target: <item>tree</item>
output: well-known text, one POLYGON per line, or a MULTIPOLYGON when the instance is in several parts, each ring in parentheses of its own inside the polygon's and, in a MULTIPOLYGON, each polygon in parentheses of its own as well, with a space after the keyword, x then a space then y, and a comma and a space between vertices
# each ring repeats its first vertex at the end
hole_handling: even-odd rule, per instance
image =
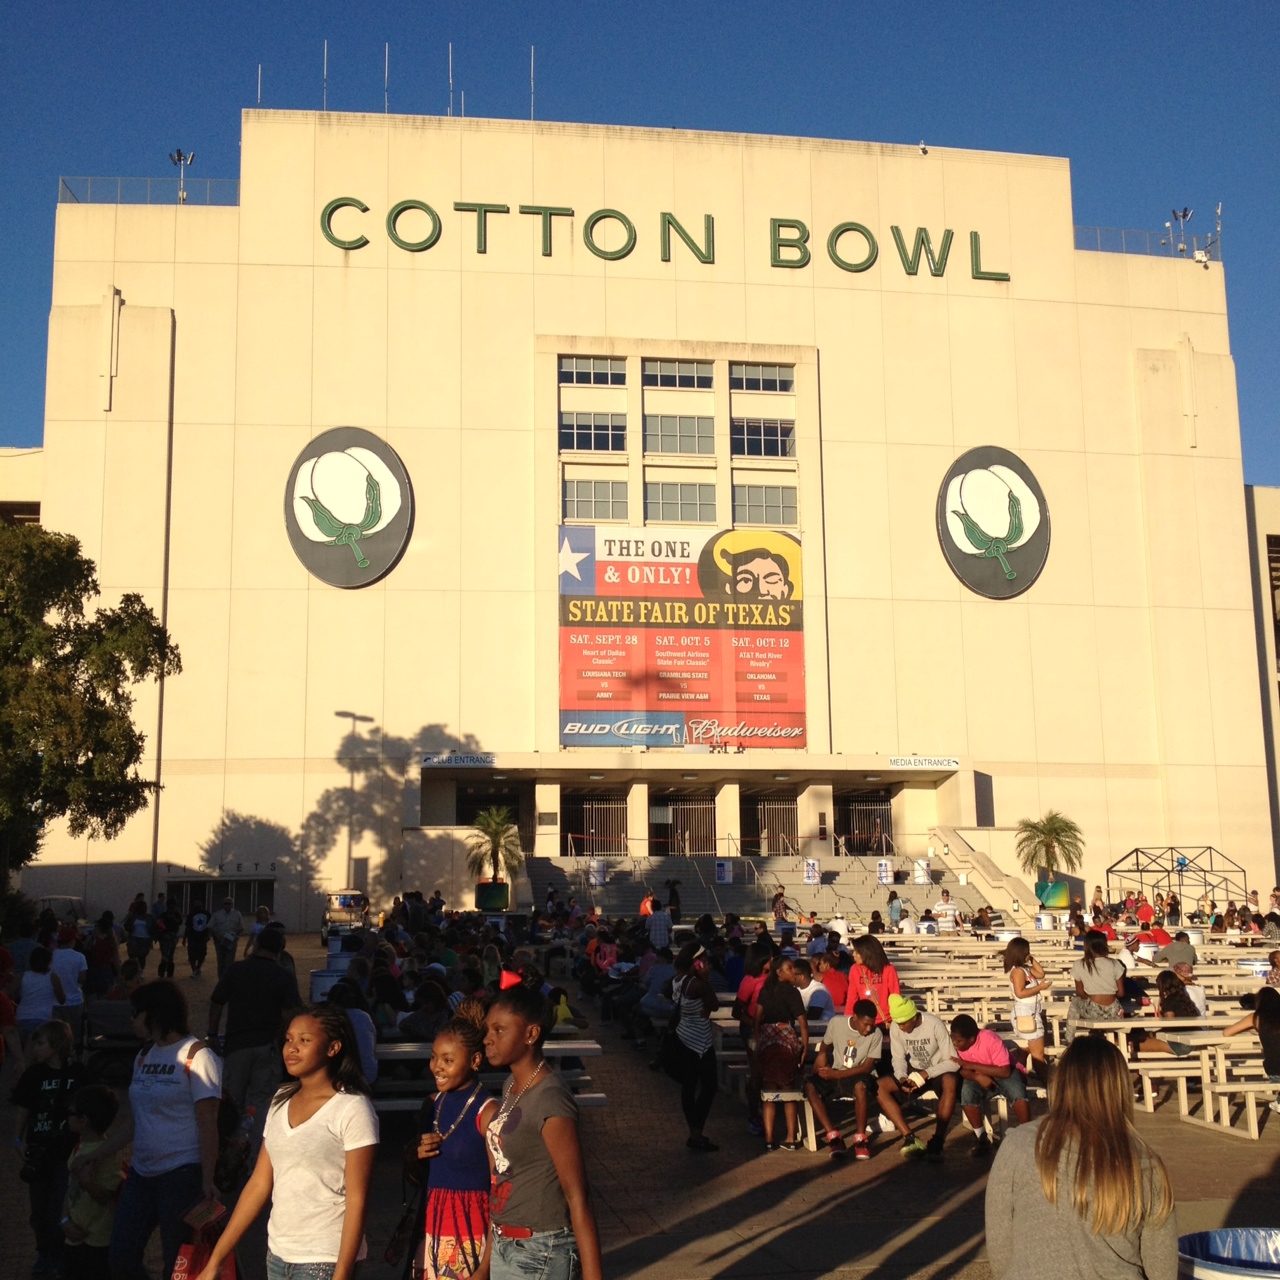
POLYGON ((511 874, 517 873, 523 864, 524 858, 517 826, 511 822, 510 810, 496 805, 478 812, 474 824, 475 832, 468 840, 467 867, 478 879, 491 871, 495 881, 504 878, 504 872, 511 874))
POLYGON ((1055 874, 1060 868, 1073 874, 1083 862, 1085 843, 1081 829, 1076 823, 1057 811, 1049 810, 1041 820, 1022 819, 1018 822, 1015 849, 1022 868, 1029 875, 1035 875, 1041 867, 1045 869, 1050 883, 1054 882, 1055 874))
POLYGON ((35 858, 49 823, 66 817, 72 835, 111 839, 145 806, 158 785, 137 772, 146 740, 132 720, 133 687, 146 680, 179 673, 181 656, 156 617, 137 594, 124 594, 115 608, 99 608, 86 617, 86 604, 99 594, 95 568, 74 537, 29 526, 0 525, 0 888, 7 888, 9 873, 35 858))

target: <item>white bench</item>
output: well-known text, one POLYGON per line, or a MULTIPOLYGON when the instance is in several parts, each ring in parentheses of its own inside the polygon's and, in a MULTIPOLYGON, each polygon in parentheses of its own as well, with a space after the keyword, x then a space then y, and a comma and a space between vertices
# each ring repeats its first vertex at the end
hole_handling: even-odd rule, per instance
POLYGON ((1180 1118, 1189 1122, 1200 1124, 1217 1132, 1256 1141, 1260 1137, 1258 1103, 1260 1098, 1280 1096, 1280 1084, 1265 1081, 1235 1079, 1224 1082, 1215 1082, 1204 1086, 1204 1117, 1185 1115, 1180 1118), (1232 1124, 1232 1108, 1235 1097, 1241 1099, 1246 1126, 1244 1132, 1232 1124), (1212 1121, 1216 1103, 1218 1108, 1218 1124, 1212 1121))

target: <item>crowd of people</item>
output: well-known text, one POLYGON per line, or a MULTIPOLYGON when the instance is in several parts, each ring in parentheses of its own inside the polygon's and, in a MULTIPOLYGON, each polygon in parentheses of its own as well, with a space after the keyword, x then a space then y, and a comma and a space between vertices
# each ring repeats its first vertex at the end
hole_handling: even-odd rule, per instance
MULTIPOLYGON (((1019 1274, 1024 1235, 1079 1229, 1159 1276, 1172 1218, 1162 1167, 1132 1131, 1133 1083, 1125 1057, 1096 1037, 1072 1034, 1076 1022, 1120 1017, 1151 1001, 1159 1018, 1194 1018, 1207 1008, 1190 938, 1164 913, 1135 919, 1156 952, 1142 957, 1136 939, 1112 949, 1104 928, 1079 930, 1080 955, 1069 976, 1068 1048, 1050 1073, 1043 1005, 1054 986, 1025 938, 1015 937, 1000 952, 1009 988, 1009 1025, 988 1028, 966 1013, 944 1021, 906 993, 885 943, 910 914, 891 896, 879 928, 847 938, 837 922, 796 931, 732 917, 682 920, 677 881, 661 896, 647 892, 635 917, 606 919, 551 890, 521 936, 480 916, 449 912, 441 895, 410 894, 343 940, 345 969, 319 1006, 303 1004, 284 928, 265 910, 247 922, 229 899, 215 913, 135 900, 119 925, 108 911, 84 934, 45 918, 0 948, 0 1042, 19 1069, 12 1091, 40 1275, 125 1280, 141 1277, 147 1242, 158 1229, 166 1278, 181 1247, 213 1223, 221 1231, 201 1256, 201 1280, 220 1280, 222 1263, 270 1200, 266 1266, 270 1280, 348 1280, 369 1248, 363 1232, 380 1125, 369 1092, 378 1075, 380 1039, 432 1043, 413 1153, 423 1188, 402 1239, 408 1274, 433 1279, 600 1276, 601 1261, 572 1092, 543 1056, 543 1042, 558 1024, 587 1025, 585 1008, 677 1081, 689 1152, 714 1153, 718 1080, 714 1017, 723 1003, 747 1061, 748 1125, 767 1153, 800 1150, 799 1107, 807 1100, 831 1157, 867 1161, 890 1133, 904 1157, 941 1161, 958 1110, 978 1158, 996 1156, 987 1198, 995 1274, 1019 1274), (98 1077, 79 1059, 84 999, 125 1001, 140 1048, 123 1078, 98 1077), (212 946, 217 968, 204 1036, 196 1034, 174 970, 181 949, 196 981, 212 946), (986 1102, 1003 1096, 1016 1125, 997 1153, 986 1130, 986 1102), (1032 1120, 1031 1080, 1049 1086, 1047 1115, 1032 1120), (847 1142, 835 1117, 849 1104, 855 1125, 847 1142), (1081 1135, 1106 1119, 1110 1138, 1081 1135), (501 1072, 500 1098, 485 1087, 501 1072)), ((1280 1084, 1280 950, 1260 994, 1227 1035, 1256 1034, 1268 1078, 1280 1084)), ((1179 1054, 1186 1048, 1154 1023, 1132 1030, 1131 1049, 1179 1054)), ((940 933, 975 926, 944 892, 930 914, 940 933)), ((1080 1266, 1102 1267, 1088 1247, 1080 1266)))

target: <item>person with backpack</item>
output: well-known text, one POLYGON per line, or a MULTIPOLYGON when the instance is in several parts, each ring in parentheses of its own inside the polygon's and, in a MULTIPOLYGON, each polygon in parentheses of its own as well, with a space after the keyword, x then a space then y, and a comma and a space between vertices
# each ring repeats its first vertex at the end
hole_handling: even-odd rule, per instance
POLYGON ((195 1211, 208 1212, 219 1206, 214 1181, 218 1152, 218 1115, 222 1092, 222 1063, 206 1044, 190 1034, 187 1001, 172 980, 156 980, 138 987, 130 996, 134 1030, 147 1044, 135 1060, 128 1096, 128 1107, 114 1122, 102 1143, 72 1163, 72 1175, 86 1165, 92 1173, 132 1142, 131 1164, 118 1201, 109 1246, 112 1276, 129 1277, 144 1275, 143 1258, 151 1235, 159 1227, 164 1276, 171 1276, 180 1247, 191 1240, 192 1230, 185 1219, 195 1211))

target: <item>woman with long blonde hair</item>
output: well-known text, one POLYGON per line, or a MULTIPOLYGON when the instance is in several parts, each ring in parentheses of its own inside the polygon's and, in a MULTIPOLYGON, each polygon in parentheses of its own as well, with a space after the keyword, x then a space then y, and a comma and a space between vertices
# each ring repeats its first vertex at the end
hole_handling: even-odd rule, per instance
POLYGON ((1013 1130, 1001 1146, 990 1171, 986 1196, 987 1252, 995 1278, 1040 1275, 1049 1257, 1056 1280, 1175 1280, 1178 1268, 1178 1237, 1172 1192, 1164 1165, 1135 1132, 1132 1094, 1127 1065, 1121 1052, 1101 1036, 1076 1037, 1059 1061, 1050 1090, 1049 1113, 1044 1117, 1013 1130))

